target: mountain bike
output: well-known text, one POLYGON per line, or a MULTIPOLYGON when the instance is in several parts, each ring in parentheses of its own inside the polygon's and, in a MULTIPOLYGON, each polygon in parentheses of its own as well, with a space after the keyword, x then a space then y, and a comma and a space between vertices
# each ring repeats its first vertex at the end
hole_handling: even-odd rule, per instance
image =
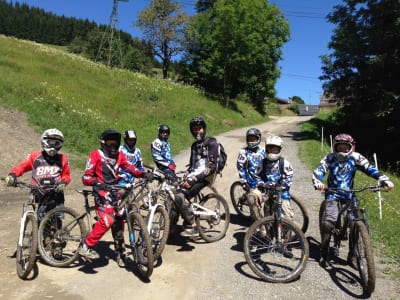
MULTIPOLYGON (((212 186, 208 186, 212 191, 212 193, 206 194, 201 190, 198 195, 196 195, 190 203, 190 209, 194 211, 195 220, 198 226, 201 238, 207 242, 214 242, 222 239, 225 235, 229 226, 230 218, 229 207, 225 199, 219 194, 215 188, 212 186)), ((165 202, 165 206, 168 212, 171 224, 177 223, 179 215, 175 202, 175 195, 182 186, 184 178, 177 176, 174 177, 167 174, 156 168, 155 167, 153 172, 159 175, 153 176, 160 184, 160 186, 156 192, 158 199, 165 202)), ((185 173, 183 171, 175 173, 178 174, 185 173)))
POLYGON ((259 219, 252 224, 246 233, 244 240, 244 249, 245 259, 254 273, 264 280, 271 282, 289 282, 299 277, 306 267, 309 254, 309 249, 308 242, 303 233, 296 224, 286 218, 282 218, 282 187, 277 185, 269 185, 261 188, 263 195, 269 194, 274 195, 268 200, 271 205, 272 215, 259 219))
MULTIPOLYGON (((94 195, 93 190, 77 190, 77 192, 83 194, 85 201, 84 207, 86 211, 81 214, 72 214, 72 209, 64 207, 59 207, 49 211, 39 226, 39 250, 44 260, 49 264, 53 266, 60 267, 68 266, 72 263, 79 257, 78 250, 90 232, 86 230, 85 221, 86 218, 89 230, 93 227, 91 211, 96 211, 95 219, 100 218, 97 214, 95 206, 90 206, 88 197, 94 195), (51 255, 53 245, 62 244, 64 248, 70 249, 68 257, 64 256, 60 259, 51 255), (62 223, 58 224, 60 219, 62 219, 62 223)), ((126 251, 124 257, 117 256, 117 263, 120 264, 119 260, 124 260, 126 267, 133 263, 140 273, 140 275, 147 278, 151 276, 153 269, 153 257, 150 237, 145 224, 140 214, 137 205, 131 201, 134 186, 131 183, 124 186, 110 186, 110 193, 114 201, 115 206, 114 208, 118 216, 124 219, 124 225, 126 224, 128 228, 124 234, 126 251)))
MULTIPOLYGON (((53 185, 47 184, 38 186, 17 181, 14 187, 26 188, 30 189, 30 194, 28 200, 23 205, 20 227, 17 245, 16 258, 16 263, 17 275, 22 279, 26 279, 32 270, 36 260, 38 247, 38 223, 42 220, 48 209, 48 207, 55 206, 56 204, 53 198, 57 185, 53 185), (40 203, 36 200, 40 197, 40 203)), ((1 178, 1 180, 5 180, 5 178, 1 178)))
MULTIPOLYGON (((143 178, 138 180, 134 185, 135 190, 137 190, 136 194, 133 200, 139 209, 141 214, 146 221, 149 234, 151 239, 154 261, 157 261, 164 249, 167 242, 170 226, 170 222, 168 213, 164 206, 164 203, 159 203, 156 193, 153 192, 150 182, 143 178)), ((145 167, 153 171, 153 176, 157 176, 157 174, 152 167, 145 165, 145 167)))
MULTIPOLYGON (((247 199, 247 196, 250 191, 249 183, 241 183, 240 181, 236 181, 231 185, 230 192, 231 200, 234 208, 238 215, 245 219, 251 219, 251 209, 247 199)), ((291 194, 290 197, 290 206, 294 214, 292 221, 305 233, 307 231, 309 223, 309 218, 308 213, 302 201, 295 195, 291 194)), ((273 213, 269 212, 263 216, 271 215, 273 213)), ((267 203, 266 199, 264 199, 264 203, 267 203)), ((266 210, 260 210, 265 211, 266 210)))
MULTIPOLYGON (((349 237, 349 248, 351 248, 357 260, 357 264, 363 290, 366 294, 370 294, 374 291, 376 278, 374 258, 369 233, 369 226, 367 220, 366 211, 364 207, 359 207, 359 202, 355 194, 365 190, 369 190, 372 192, 376 192, 381 189, 379 185, 375 186, 368 186, 358 189, 349 189, 327 188, 324 193, 332 193, 336 192, 349 193, 351 194, 351 199, 343 203, 339 201, 340 208, 337 220, 331 234, 333 238, 333 248, 328 248, 331 250, 338 256, 341 242, 349 237)), ((319 214, 319 220, 320 228, 326 204, 326 199, 321 204, 319 214)))

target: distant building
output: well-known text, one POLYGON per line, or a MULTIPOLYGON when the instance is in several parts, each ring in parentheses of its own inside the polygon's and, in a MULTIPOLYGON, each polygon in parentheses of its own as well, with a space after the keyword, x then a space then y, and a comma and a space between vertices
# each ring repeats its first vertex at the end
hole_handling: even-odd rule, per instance
POLYGON ((292 100, 290 99, 285 99, 279 98, 277 97, 276 99, 278 104, 292 104, 292 100))
POLYGON ((332 94, 328 94, 325 90, 322 96, 321 94, 320 101, 320 102, 319 106, 321 111, 332 110, 330 109, 334 108, 338 106, 338 99, 332 94))
POLYGON ((317 114, 320 110, 319 106, 317 105, 310 105, 300 104, 298 105, 299 111, 299 115, 302 116, 309 116, 317 114))

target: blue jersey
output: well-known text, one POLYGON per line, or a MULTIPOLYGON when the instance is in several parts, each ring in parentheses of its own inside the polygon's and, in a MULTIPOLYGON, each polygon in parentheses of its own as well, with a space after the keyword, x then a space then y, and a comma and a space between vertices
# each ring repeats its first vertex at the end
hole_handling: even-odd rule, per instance
MULTIPOLYGON (((317 183, 321 183, 325 175, 329 170, 329 175, 327 181, 327 185, 332 188, 349 189, 353 188, 353 183, 356 171, 359 170, 371 177, 383 181, 388 180, 387 176, 380 173, 377 168, 370 164, 366 158, 359 153, 354 152, 350 155, 348 160, 342 162, 337 160, 334 153, 327 154, 320 162, 319 166, 313 171, 313 181, 314 185, 317 183)), ((351 195, 350 193, 337 192, 339 193, 327 194, 327 198, 350 199, 351 195)))
POLYGON ((152 142, 151 146, 151 150, 154 162, 159 169, 163 170, 168 169, 169 164, 174 164, 173 157, 172 159, 170 144, 168 141, 164 141, 157 138, 152 142))
MULTIPOLYGON (((125 146, 121 146, 119 151, 125 154, 130 164, 134 165, 136 169, 143 171, 144 171, 143 164, 143 162, 140 149, 136 148, 132 149, 134 150, 130 150, 125 146)), ((134 182, 134 178, 135 178, 132 174, 121 169, 120 168, 119 172, 121 179, 118 184, 123 185, 127 183, 127 182, 132 183, 134 182)))
POLYGON ((257 182, 254 176, 257 167, 260 162, 264 159, 265 155, 265 151, 262 147, 257 147, 254 151, 249 149, 248 147, 243 147, 239 152, 237 163, 237 168, 239 172, 239 177, 242 179, 246 179, 251 189, 256 188, 256 184, 257 182))
POLYGON ((255 177, 257 182, 263 182, 267 184, 275 184, 279 182, 284 188, 282 192, 282 199, 290 201, 290 188, 292 184, 293 178, 293 170, 292 166, 288 160, 284 159, 283 164, 283 173, 281 173, 279 162, 280 160, 271 161, 265 158, 260 162, 257 168, 255 173, 255 177))

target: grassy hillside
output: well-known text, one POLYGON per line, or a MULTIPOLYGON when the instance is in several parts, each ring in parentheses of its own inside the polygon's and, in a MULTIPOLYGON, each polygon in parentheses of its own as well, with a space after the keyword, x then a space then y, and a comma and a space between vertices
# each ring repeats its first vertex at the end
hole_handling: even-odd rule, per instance
POLYGON ((235 110, 227 109, 215 101, 206 98, 199 89, 159 79, 149 78, 140 74, 118 69, 108 69, 103 65, 94 63, 79 56, 69 54, 56 48, 0 35, 0 105, 11 107, 27 113, 31 124, 41 133, 43 129, 55 127, 61 130, 66 137, 65 146, 68 151, 86 158, 91 151, 99 146, 98 136, 104 129, 113 128, 122 131, 132 128, 138 133, 138 145, 142 150, 145 161, 150 162, 150 144, 157 134, 158 125, 164 123, 171 127, 170 141, 174 153, 190 145, 193 140, 188 129, 189 120, 195 116, 203 116, 207 122, 209 135, 213 135, 235 128, 266 121, 266 117, 262 116, 246 103, 237 101, 235 110))

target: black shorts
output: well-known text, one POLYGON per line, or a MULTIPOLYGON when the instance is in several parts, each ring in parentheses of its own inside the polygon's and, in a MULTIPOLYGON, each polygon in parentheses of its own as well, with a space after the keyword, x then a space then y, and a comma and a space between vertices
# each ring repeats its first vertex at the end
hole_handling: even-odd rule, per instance
POLYGON ((188 189, 184 189, 180 190, 185 196, 186 199, 189 200, 198 194, 205 186, 209 185, 209 182, 205 180, 204 180, 196 182, 193 186, 192 186, 188 189))

